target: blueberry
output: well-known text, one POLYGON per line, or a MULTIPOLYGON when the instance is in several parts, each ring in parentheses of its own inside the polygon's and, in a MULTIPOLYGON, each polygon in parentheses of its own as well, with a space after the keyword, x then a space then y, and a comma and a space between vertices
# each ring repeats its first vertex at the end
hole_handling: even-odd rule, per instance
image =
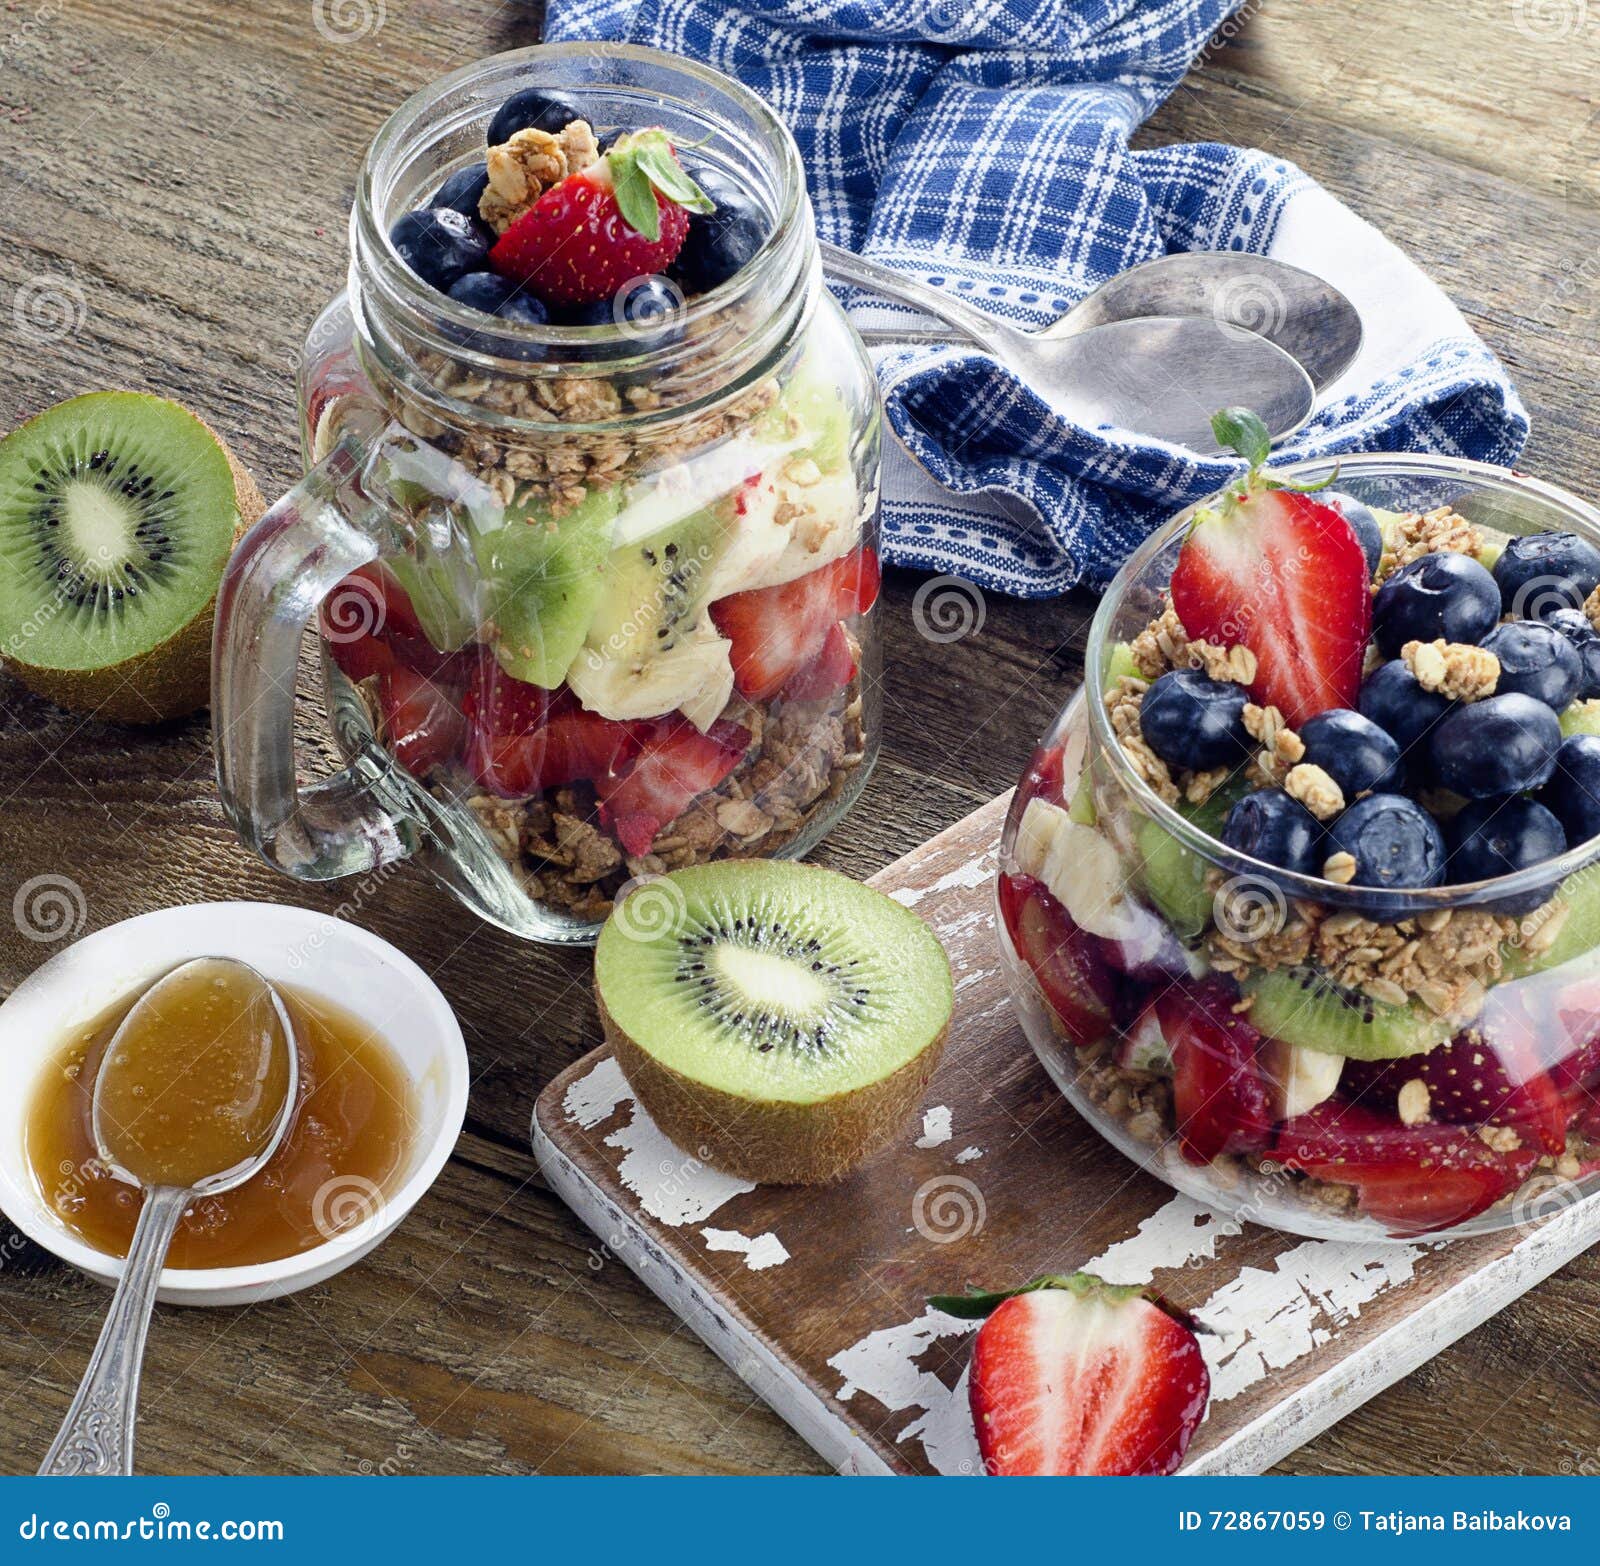
POLYGON ((1556 630, 1577 650, 1582 667, 1582 680, 1576 695, 1584 699, 1600 697, 1600 637, 1586 615, 1580 609, 1558 608, 1545 617, 1543 623, 1556 630))
POLYGON ((1242 718, 1248 696, 1243 686, 1213 680, 1194 669, 1179 669, 1160 676, 1146 693, 1141 706, 1141 727, 1144 740, 1157 755, 1170 764, 1197 770, 1231 765, 1241 759, 1249 742, 1242 718))
POLYGON ((1375 721, 1354 711, 1332 708, 1305 721, 1297 732, 1305 747, 1304 760, 1325 770, 1339 785, 1347 801, 1365 793, 1395 791, 1403 785, 1404 775, 1400 744, 1375 721))
MULTIPOLYGON (((451 299, 504 321, 528 325, 543 325, 549 317, 545 305, 524 286, 493 272, 469 272, 452 284, 448 292, 451 299)), ((522 360, 533 360, 547 357, 544 345, 515 345, 490 332, 466 332, 459 334, 468 346, 522 360)))
POLYGON ((1322 491, 1314 497, 1339 512, 1350 526, 1365 555, 1369 577, 1377 572, 1384 546, 1380 524, 1371 509, 1351 496, 1340 492, 1322 491))
POLYGON ((558 93, 529 89, 514 95, 503 104, 491 121, 486 132, 486 144, 492 147, 505 143, 519 130, 533 128, 557 135, 572 121, 583 117, 583 111, 570 99, 558 93))
POLYGON ((623 127, 619 127, 607 132, 597 139, 597 149, 602 156, 608 153, 616 143, 628 131, 623 127))
POLYGON ((1578 651, 1559 630, 1536 621, 1514 621, 1497 626, 1480 645, 1495 654, 1501 665, 1496 694, 1518 693, 1532 697, 1559 713, 1576 695, 1584 680, 1583 662, 1578 651))
POLYGON ((576 326, 611 326, 623 329, 622 341, 591 352, 591 357, 619 357, 652 352, 680 339, 684 330, 680 319, 684 304, 682 293, 664 277, 654 276, 629 282, 616 296, 560 309, 555 318, 558 324, 576 326))
POLYGON ((1539 802, 1552 811, 1564 828, 1569 844, 1574 846, 1600 834, 1600 735, 1574 735, 1564 741, 1558 749, 1553 777, 1538 795, 1539 802))
POLYGON ((1424 888, 1440 884, 1447 858, 1445 842, 1436 822, 1418 803, 1400 794, 1381 793, 1369 795, 1345 809, 1326 830, 1327 850, 1348 852, 1357 862, 1352 884, 1386 888, 1424 888))
POLYGON ((448 177, 435 194, 428 205, 433 208, 452 208, 473 219, 478 219, 480 201, 488 182, 487 164, 481 161, 460 170, 448 177))
POLYGON ((746 191, 730 177, 714 169, 696 169, 690 175, 716 205, 710 214, 691 214, 686 238, 674 264, 674 275, 690 293, 703 293, 731 279, 756 255, 767 237, 767 216, 746 191))
POLYGON ((483 267, 492 241, 487 227, 451 208, 416 210, 405 214, 391 228, 389 237, 403 260, 425 282, 442 292, 467 272, 483 267))
POLYGON ((1222 840, 1242 853, 1292 872, 1319 876, 1324 858, 1322 851, 1323 829, 1315 817, 1303 805, 1279 788, 1257 790, 1243 796, 1230 809, 1221 832, 1222 840))
POLYGON ((1428 642, 1440 637, 1451 642, 1475 644, 1497 623, 1501 610, 1500 593, 1493 578, 1483 566, 1465 554, 1436 551, 1396 570, 1380 587, 1373 601, 1374 637, 1386 657, 1397 657, 1406 641, 1416 640, 1428 642))
POLYGON ((1492 572, 1501 593, 1503 610, 1520 618, 1545 619, 1551 611, 1562 607, 1579 608, 1600 581, 1600 548, 1573 532, 1548 532, 1513 538, 1507 544, 1492 572))
POLYGON ((1562 740, 1559 722, 1550 708, 1526 695, 1506 694, 1458 707, 1443 718, 1432 732, 1430 746, 1431 775, 1436 784, 1472 799, 1537 789, 1550 778, 1562 740))
MULTIPOLYGON (((1469 802, 1450 823, 1451 852, 1448 875, 1453 884, 1465 884, 1507 875, 1562 855, 1568 845, 1561 821, 1544 805, 1519 796, 1482 799, 1469 802)), ((1547 886, 1484 904, 1490 911, 1519 916, 1543 905, 1555 891, 1557 882, 1547 886)))
POLYGON ((1397 659, 1381 665, 1365 680, 1358 697, 1358 710, 1396 741, 1409 761, 1421 761, 1427 734, 1452 708, 1453 703, 1442 695, 1423 689, 1404 662, 1397 659))

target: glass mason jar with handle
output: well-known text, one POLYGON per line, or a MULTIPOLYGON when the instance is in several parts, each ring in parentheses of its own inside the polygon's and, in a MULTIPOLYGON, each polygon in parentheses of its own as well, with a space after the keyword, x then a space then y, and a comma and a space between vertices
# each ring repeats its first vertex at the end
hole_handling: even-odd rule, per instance
POLYGON ((881 416, 875 381, 860 343, 823 285, 800 155, 785 129, 755 95, 707 68, 636 47, 555 45, 499 56, 453 74, 406 102, 378 133, 363 162, 352 219, 349 286, 312 325, 299 375, 307 478, 265 516, 236 551, 218 599, 213 712, 220 791, 229 820, 266 860, 300 879, 332 879, 413 857, 486 919, 533 940, 584 941, 630 879, 716 857, 802 854, 860 794, 877 750, 877 524, 881 416), (609 302, 600 325, 527 324, 462 305, 412 272, 388 236, 395 221, 484 155, 486 124, 508 97, 534 86, 577 105, 596 133, 659 126, 708 184, 730 179, 764 214, 766 239, 733 278, 689 298, 670 278, 632 279, 609 302), (347 767, 308 787, 295 778, 293 714, 298 653, 308 625, 321 637, 327 702, 347 767))

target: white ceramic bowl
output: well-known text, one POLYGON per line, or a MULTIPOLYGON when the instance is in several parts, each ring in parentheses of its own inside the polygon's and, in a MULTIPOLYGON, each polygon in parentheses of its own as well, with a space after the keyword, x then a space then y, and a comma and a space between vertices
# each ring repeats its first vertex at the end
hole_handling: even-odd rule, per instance
POLYGON ((158 1298, 173 1304, 233 1305, 277 1297, 322 1282, 364 1256, 387 1236, 435 1180, 456 1143, 465 1116, 469 1069, 461 1029, 449 1005, 427 974, 390 944, 343 920, 292 906, 225 901, 159 910, 98 931, 57 954, 20 985, 0 1007, 0 1211, 24 1234, 54 1254, 108 1284, 119 1277, 124 1263, 91 1247, 65 1227, 40 1194, 24 1155, 24 1122, 36 1082, 73 1027, 92 1021, 118 1000, 184 960, 208 954, 246 960, 269 980, 334 1002, 370 1025, 387 1041, 415 1087, 419 1131, 405 1169, 386 1196, 355 1223, 319 1246, 282 1260, 246 1266, 162 1271, 158 1298))

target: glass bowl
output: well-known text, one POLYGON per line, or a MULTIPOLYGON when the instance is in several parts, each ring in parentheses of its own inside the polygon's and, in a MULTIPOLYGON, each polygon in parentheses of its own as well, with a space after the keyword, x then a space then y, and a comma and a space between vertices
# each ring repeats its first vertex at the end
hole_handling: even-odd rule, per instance
MULTIPOLYGON (((1600 1186, 1600 837, 1572 846, 1561 857, 1496 880, 1417 891, 1377 890, 1296 874, 1237 852, 1214 836, 1242 781, 1237 774, 1202 803, 1162 799, 1118 743, 1105 697, 1131 669, 1129 646, 1160 614, 1192 506, 1151 537, 1113 580, 1089 629, 1085 688, 1065 707, 1023 774, 1005 825, 997 891, 1001 949, 1020 1019, 1035 1052, 1071 1103, 1114 1146, 1172 1186, 1217 1210, 1303 1236, 1373 1240, 1482 1233, 1548 1218, 1600 1186)), ((1480 463, 1423 455, 1359 455, 1338 462, 1337 489, 1382 512, 1425 513, 1447 506, 1488 535, 1573 530, 1600 544, 1600 511, 1555 487, 1480 463)), ((1327 478, 1335 464, 1323 459, 1286 470, 1301 481, 1327 478)))

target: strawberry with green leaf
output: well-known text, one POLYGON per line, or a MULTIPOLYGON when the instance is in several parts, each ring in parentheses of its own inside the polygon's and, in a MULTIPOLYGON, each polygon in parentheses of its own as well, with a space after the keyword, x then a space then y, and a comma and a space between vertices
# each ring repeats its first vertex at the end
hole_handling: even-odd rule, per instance
POLYGON ((1190 639, 1228 646, 1245 645, 1256 657, 1257 674, 1250 693, 1260 706, 1276 706, 1293 729, 1323 710, 1355 707, 1371 621, 1371 597, 1366 558, 1354 531, 1339 511, 1313 497, 1331 478, 1307 486, 1266 472, 1271 437, 1261 419, 1248 409, 1225 409, 1211 421, 1217 440, 1242 455, 1250 466, 1215 505, 1201 509, 1194 518, 1171 579, 1173 606, 1190 639))
POLYGON ((665 131, 649 129, 622 136, 598 162, 550 187, 509 225, 488 254, 493 270, 531 288, 541 299, 559 306, 581 305, 613 297, 634 279, 663 272, 679 253, 687 234, 690 213, 710 214, 715 206, 681 167, 665 131))
POLYGON ((959 1318, 984 1320, 973 1346, 968 1393, 985 1472, 992 1475, 1165 1475, 1177 1470, 1209 1402, 1209 1376, 1192 1323, 1140 1287, 1111 1285, 1088 1273, 1042 1276, 1016 1290, 931 1298, 930 1307, 959 1318))

